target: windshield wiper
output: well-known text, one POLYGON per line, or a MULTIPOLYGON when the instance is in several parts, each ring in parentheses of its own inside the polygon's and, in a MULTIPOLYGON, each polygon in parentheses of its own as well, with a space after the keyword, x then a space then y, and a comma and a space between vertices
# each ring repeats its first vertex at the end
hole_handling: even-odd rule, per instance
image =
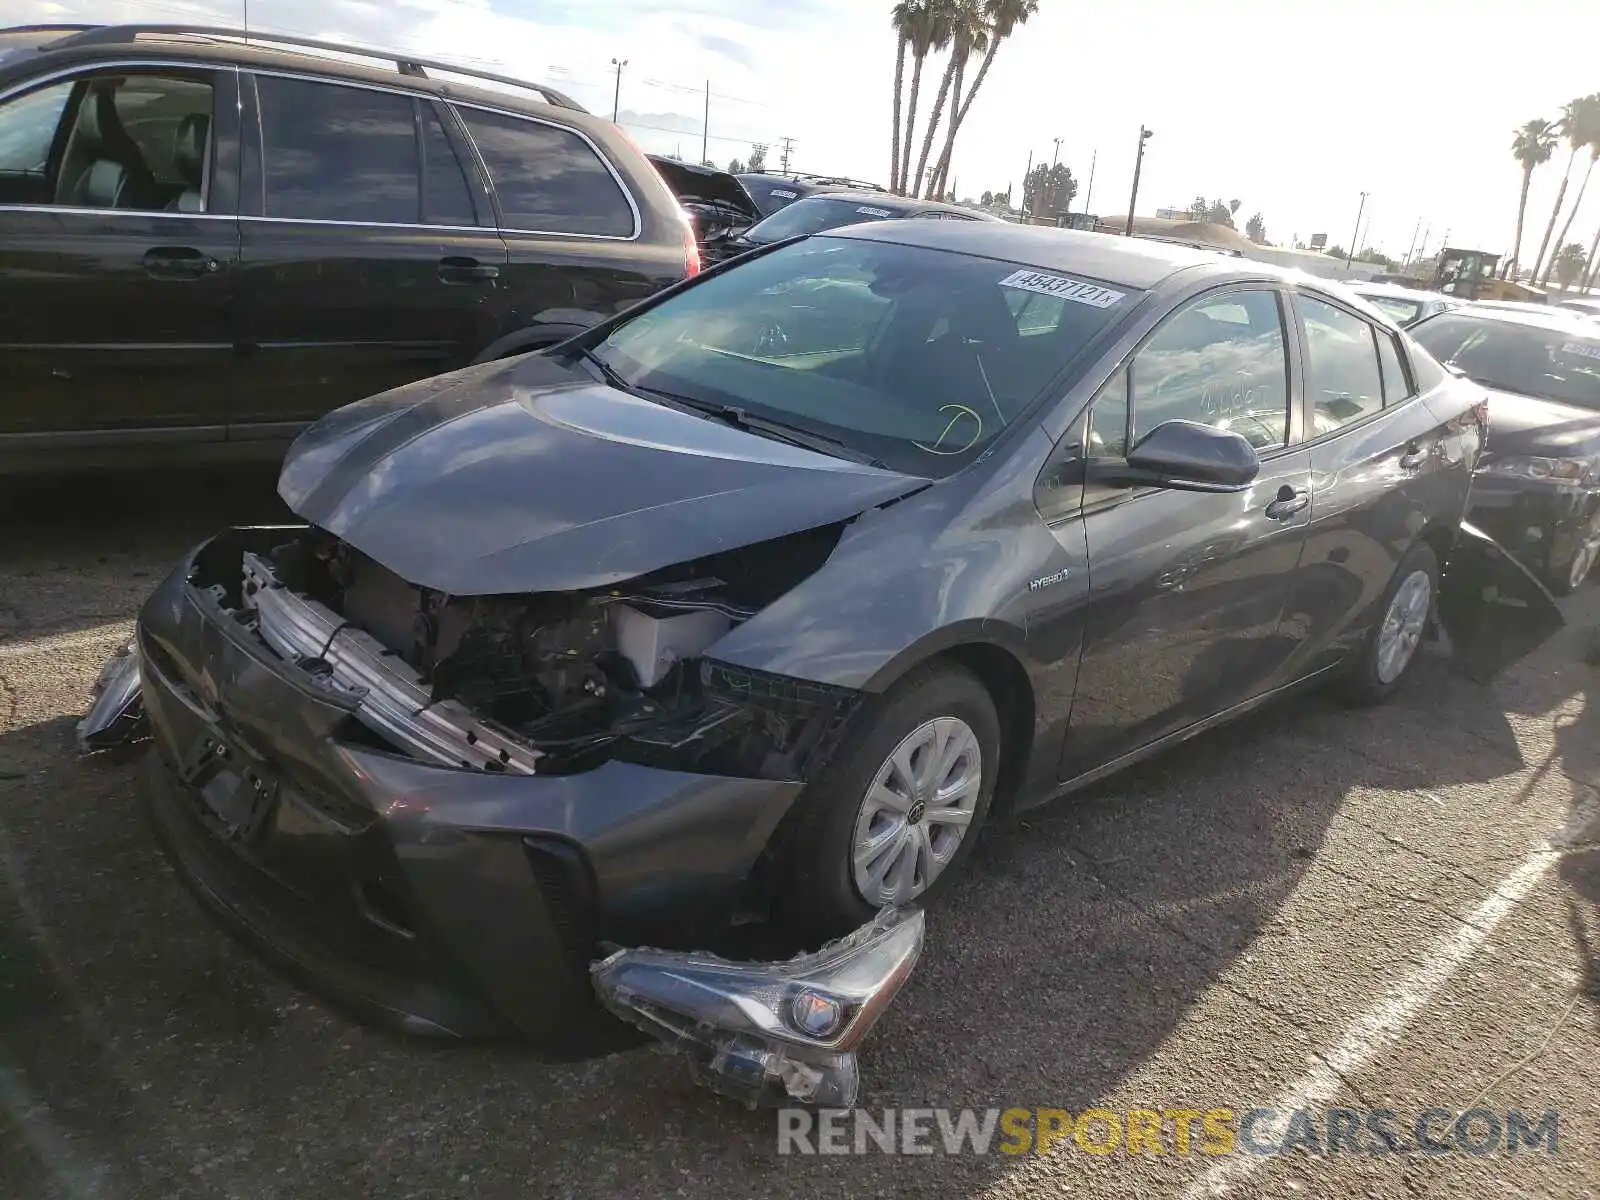
POLYGON ((578 350, 578 357, 594 365, 609 386, 628 393, 661 400, 675 407, 719 419, 739 429, 879 469, 890 469, 882 460, 854 449, 842 440, 795 425, 749 413, 740 406, 709 401, 631 382, 589 348, 578 350))
POLYGON ((594 366, 601 374, 605 382, 613 388, 626 392, 635 391, 634 387, 606 361, 589 348, 582 348, 577 351, 578 357, 594 366))
POLYGON ((853 448, 840 439, 808 429, 802 426, 751 413, 741 406, 705 400, 651 387, 632 385, 633 390, 723 421, 736 428, 801 447, 880 469, 890 469, 882 460, 853 448))

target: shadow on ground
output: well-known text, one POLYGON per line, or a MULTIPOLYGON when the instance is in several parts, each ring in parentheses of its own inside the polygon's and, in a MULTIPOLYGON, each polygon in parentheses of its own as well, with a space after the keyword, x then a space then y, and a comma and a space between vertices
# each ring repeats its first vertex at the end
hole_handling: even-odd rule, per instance
MULTIPOLYGON (((8 966, 0 980, 0 1194, 39 1197, 293 1196, 327 1192, 380 1194, 507 1193, 523 1195, 814 1194, 820 1182, 853 1195, 904 1193, 969 1195, 1010 1168, 1006 1158, 778 1158, 771 1114, 745 1112, 690 1086, 678 1062, 648 1051, 566 1068, 538 1064, 505 1045, 441 1049, 384 1036, 350 1023, 266 970, 205 919, 162 862, 136 803, 132 766, 81 762, 70 755, 72 720, 64 717, 0 735, 0 950, 8 966)), ((1474 688, 1451 703, 1491 736, 1466 754, 1424 701, 1353 715, 1318 697, 1299 700, 1202 739, 1086 794, 1025 816, 986 839, 968 876, 932 914, 925 961, 869 1045, 863 1062, 865 1107, 1048 1104, 1078 1109, 1116 1089, 1175 1029, 1235 957, 1258 937, 1308 871, 1331 821, 1352 789, 1492 778, 1518 768, 1514 738, 1496 734, 1492 693, 1474 688), (1435 747, 1418 755, 1413 736, 1435 747)), ((1442 664, 1425 663, 1414 692, 1421 698, 1453 685, 1442 664)))

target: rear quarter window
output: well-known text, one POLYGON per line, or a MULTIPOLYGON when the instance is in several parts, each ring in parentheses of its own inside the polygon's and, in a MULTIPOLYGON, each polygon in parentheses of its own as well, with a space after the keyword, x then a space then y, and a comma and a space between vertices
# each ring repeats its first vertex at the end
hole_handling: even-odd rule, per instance
POLYGON ((505 228, 526 231, 630 238, 636 231, 633 211, 617 180, 589 143, 576 132, 541 122, 461 106, 460 113, 489 172, 500 205, 505 228))

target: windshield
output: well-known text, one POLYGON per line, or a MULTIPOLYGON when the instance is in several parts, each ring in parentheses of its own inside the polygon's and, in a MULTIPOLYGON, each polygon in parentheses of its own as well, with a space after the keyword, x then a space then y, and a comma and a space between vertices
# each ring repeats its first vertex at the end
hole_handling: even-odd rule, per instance
POLYGON ((800 198, 802 194, 800 185, 793 181, 785 180, 768 180, 752 176, 739 176, 740 180, 763 216, 769 216, 800 198))
POLYGON ((1368 293, 1359 293, 1369 303, 1399 324, 1404 325, 1418 317, 1422 307, 1420 302, 1387 295, 1368 293))
POLYGON ((1509 392, 1600 410, 1600 333, 1590 334, 1575 329, 1561 330, 1449 313, 1423 321, 1409 332, 1437 360, 1454 365, 1480 384, 1509 392))
POLYGON ((826 196, 813 196, 795 201, 748 230, 744 238, 755 244, 768 244, 796 236, 812 234, 835 228, 869 221, 889 219, 902 215, 888 208, 857 199, 842 199, 826 196))
POLYGON ((909 473, 940 478, 971 462, 1040 395, 1046 384, 1096 336, 1134 306, 1139 294, 1120 287, 956 253, 870 241, 823 237, 788 245, 698 283, 617 328, 593 349, 618 382, 647 393, 652 389, 702 404, 732 406, 840 441, 845 448, 909 473))

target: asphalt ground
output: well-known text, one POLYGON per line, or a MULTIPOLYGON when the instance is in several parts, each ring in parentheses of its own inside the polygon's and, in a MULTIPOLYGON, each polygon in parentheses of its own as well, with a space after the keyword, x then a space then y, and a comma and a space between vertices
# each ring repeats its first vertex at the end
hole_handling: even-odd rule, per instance
MULTIPOLYGON (((885 1196, 1600 1196, 1600 715, 1600 669, 1581 662, 1583 626, 1600 621, 1600 587, 1569 601, 1573 626, 1488 689, 1467 682, 1431 656, 1389 706, 1353 713, 1316 694, 1287 702, 986 837, 964 883, 931 913, 924 961, 863 1052, 863 1109, 1060 1109, 1076 1130, 1047 1153, 923 1154, 779 1154, 776 1115, 748 1112, 691 1085, 679 1061, 648 1050, 576 1066, 549 1067, 504 1044, 443 1048, 357 1026, 262 966, 207 919, 166 867, 135 804, 135 767, 75 757, 72 728, 103 658, 126 638, 138 601, 176 555, 223 523, 282 519, 267 473, 112 476, 0 488, 0 1197, 885 1196), (1180 1152, 1174 1127, 1133 1154, 1090 1109, 1109 1109, 1124 1132, 1127 1109, 1230 1111, 1308 1109, 1290 1154, 1225 1153, 1180 1152), (1443 1154, 1410 1146, 1413 1117, 1428 1110, 1556 1113, 1557 1142, 1468 1154, 1437 1117, 1443 1154), (1393 1109, 1405 1152, 1329 1146, 1330 1110, 1393 1109)), ((1251 1137, 1270 1146, 1296 1127, 1269 1115, 1251 1137)), ((1481 1116, 1464 1141, 1480 1149, 1488 1135, 1481 1116)))

